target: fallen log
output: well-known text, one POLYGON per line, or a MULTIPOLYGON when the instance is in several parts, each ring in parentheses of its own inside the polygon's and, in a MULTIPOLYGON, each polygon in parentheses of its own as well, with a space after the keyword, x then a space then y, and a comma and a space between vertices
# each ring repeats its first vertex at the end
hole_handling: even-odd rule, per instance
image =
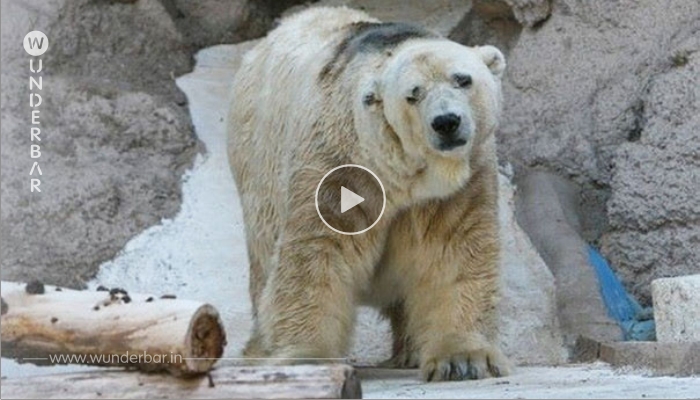
POLYGON ((39 365, 64 364, 80 364, 106 366, 122 366, 149 372, 167 371, 176 375, 200 374, 209 371, 223 352, 226 341, 225 332, 216 309, 210 305, 195 301, 176 299, 172 296, 164 296, 130 293, 117 288, 94 291, 79 291, 45 285, 35 281, 28 284, 1 281, 2 313, 1 356, 39 365))
POLYGON ((167 375, 145 374, 136 374, 124 371, 102 371, 66 374, 60 374, 27 378, 7 378, 2 380, 1 389, 3 399, 18 398, 35 398, 39 399, 66 398, 108 398, 121 399, 152 398, 216 398, 239 399, 319 399, 362 398, 360 382, 353 368, 347 365, 335 364, 329 365, 269 366, 249 367, 232 367, 218 368, 206 376, 187 379, 179 379, 167 375))

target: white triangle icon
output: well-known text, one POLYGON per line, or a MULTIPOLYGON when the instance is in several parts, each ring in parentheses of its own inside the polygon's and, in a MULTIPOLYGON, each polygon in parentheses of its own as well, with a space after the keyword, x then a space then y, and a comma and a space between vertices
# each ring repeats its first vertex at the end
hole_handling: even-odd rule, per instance
POLYGON ((341 213, 344 213, 350 209, 361 203, 366 200, 362 197, 349 190, 343 186, 341 186, 341 213))

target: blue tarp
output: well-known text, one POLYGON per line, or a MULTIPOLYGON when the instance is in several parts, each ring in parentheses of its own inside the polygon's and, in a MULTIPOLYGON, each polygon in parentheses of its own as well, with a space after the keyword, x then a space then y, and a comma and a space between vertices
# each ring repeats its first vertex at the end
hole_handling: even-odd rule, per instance
POLYGON ((626 341, 656 341, 655 326, 652 307, 644 308, 631 296, 626 292, 622 284, 610 267, 608 263, 596 249, 591 246, 588 247, 589 256, 589 260, 596 272, 600 286, 601 295, 610 317, 616 320, 620 326, 623 332, 623 339, 626 341))

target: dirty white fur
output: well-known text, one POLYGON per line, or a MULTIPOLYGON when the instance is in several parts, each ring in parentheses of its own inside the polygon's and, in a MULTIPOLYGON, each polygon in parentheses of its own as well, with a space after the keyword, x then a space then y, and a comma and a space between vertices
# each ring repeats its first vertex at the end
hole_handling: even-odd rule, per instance
POLYGON ((394 365, 421 366, 426 379, 459 379, 507 374, 508 362, 493 344, 498 250, 496 210, 496 163, 493 135, 500 113, 500 80, 505 64, 502 54, 492 46, 469 48, 441 38, 411 38, 383 51, 358 51, 348 62, 338 50, 356 22, 379 22, 361 12, 343 8, 313 8, 290 17, 247 54, 236 76, 229 119, 229 158, 242 201, 251 267, 250 289, 256 326, 244 354, 251 357, 292 358, 342 357, 348 348, 358 303, 368 303, 380 308, 391 321, 395 338, 394 365), (345 237, 328 229, 317 216, 314 200, 315 189, 322 176, 333 167, 349 163, 362 165, 376 172, 386 188, 387 204, 383 219, 365 234, 345 237), (447 111, 462 117, 459 134, 468 138, 467 144, 447 151, 440 150, 430 120, 447 111), (473 81, 467 89, 454 84, 454 73, 469 74, 473 81), (418 100, 410 104, 407 100, 418 86, 418 100), (329 72, 328 66, 335 59, 341 68, 329 72))

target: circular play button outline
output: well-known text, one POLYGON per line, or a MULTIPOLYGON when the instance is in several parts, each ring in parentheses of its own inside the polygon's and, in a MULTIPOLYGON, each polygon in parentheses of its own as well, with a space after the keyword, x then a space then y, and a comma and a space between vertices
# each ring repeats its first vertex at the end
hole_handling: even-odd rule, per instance
POLYGON ((381 181, 376 174, 369 169, 363 166, 355 164, 345 164, 336 167, 327 172, 320 181, 316 188, 315 197, 315 204, 317 212, 321 220, 327 227, 336 232, 345 235, 355 235, 363 233, 367 231, 376 225, 383 215, 386 205, 386 194, 385 189, 381 181), (360 168, 370 173, 379 184, 382 191, 383 201, 381 212, 374 222, 368 227, 360 231, 354 232, 347 232, 339 230, 331 226, 323 217, 320 211, 318 197, 321 186, 325 180, 330 174, 339 169, 349 167, 360 168))

